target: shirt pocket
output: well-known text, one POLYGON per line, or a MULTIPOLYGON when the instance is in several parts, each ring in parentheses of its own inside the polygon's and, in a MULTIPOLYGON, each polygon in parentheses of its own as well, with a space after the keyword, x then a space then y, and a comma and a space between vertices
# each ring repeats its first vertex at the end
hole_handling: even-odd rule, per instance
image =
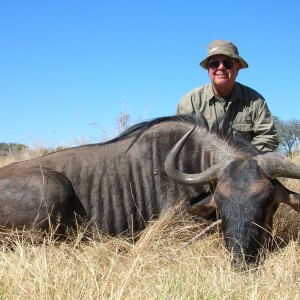
POLYGON ((251 142, 254 136, 254 126, 252 123, 246 122, 235 122, 237 123, 233 123, 232 126, 233 137, 238 138, 243 138, 251 142))

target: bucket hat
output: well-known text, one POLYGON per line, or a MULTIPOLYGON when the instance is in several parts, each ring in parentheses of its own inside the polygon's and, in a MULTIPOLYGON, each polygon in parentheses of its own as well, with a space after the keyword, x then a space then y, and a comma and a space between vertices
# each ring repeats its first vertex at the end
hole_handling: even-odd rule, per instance
POLYGON ((207 57, 203 60, 200 63, 200 67, 201 65, 204 69, 208 69, 207 65, 209 58, 215 55, 225 55, 233 58, 239 60, 241 68, 248 68, 248 65, 246 61, 240 56, 239 55, 238 48, 230 41, 219 40, 215 40, 208 46, 207 53, 207 57))

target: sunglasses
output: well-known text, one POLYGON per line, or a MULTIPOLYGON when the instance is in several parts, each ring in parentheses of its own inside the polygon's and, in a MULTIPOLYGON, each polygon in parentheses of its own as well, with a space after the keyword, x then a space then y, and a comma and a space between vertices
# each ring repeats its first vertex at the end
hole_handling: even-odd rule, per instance
POLYGON ((217 69, 219 67, 221 63, 223 64, 224 68, 228 69, 228 70, 233 68, 234 62, 233 64, 233 60, 223 60, 225 61, 219 60, 210 60, 208 63, 208 67, 213 69, 217 69))

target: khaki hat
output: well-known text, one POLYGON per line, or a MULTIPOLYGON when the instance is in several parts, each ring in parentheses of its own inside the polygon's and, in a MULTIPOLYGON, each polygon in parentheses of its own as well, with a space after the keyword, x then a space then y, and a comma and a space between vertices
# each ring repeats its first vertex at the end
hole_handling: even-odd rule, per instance
POLYGON ((207 53, 207 57, 202 61, 200 63, 200 67, 201 65, 204 69, 208 69, 207 64, 210 57, 216 55, 225 55, 233 58, 239 60, 241 68, 248 68, 248 65, 246 61, 240 56, 239 55, 238 49, 233 43, 229 41, 219 40, 214 40, 208 47, 207 53))

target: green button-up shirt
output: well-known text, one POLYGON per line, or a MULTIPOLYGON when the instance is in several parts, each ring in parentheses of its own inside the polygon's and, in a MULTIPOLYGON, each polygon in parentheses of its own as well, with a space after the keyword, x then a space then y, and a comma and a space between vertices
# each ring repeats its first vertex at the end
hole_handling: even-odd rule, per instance
POLYGON ((227 136, 242 137, 248 140, 263 153, 273 151, 278 147, 277 132, 275 128, 272 116, 263 97, 256 91, 248 87, 236 82, 228 102, 218 98, 214 95, 211 83, 200 87, 193 90, 184 96, 178 105, 176 114, 191 114, 202 113, 206 119, 210 129, 215 121, 224 117, 224 121, 223 128, 226 128, 226 132, 227 136))

